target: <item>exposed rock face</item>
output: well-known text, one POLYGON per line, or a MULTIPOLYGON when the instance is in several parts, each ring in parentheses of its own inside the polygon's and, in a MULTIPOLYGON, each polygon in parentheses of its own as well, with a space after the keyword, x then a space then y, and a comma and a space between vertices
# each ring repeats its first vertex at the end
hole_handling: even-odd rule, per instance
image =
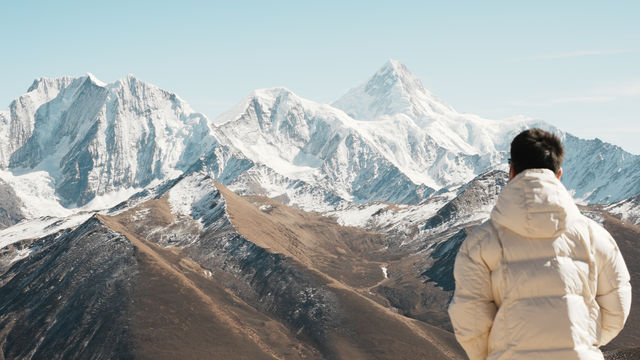
POLYGON ((483 208, 484 213, 488 213, 495 203, 499 194, 508 181, 508 174, 502 171, 492 171, 479 176, 461 189, 456 197, 446 205, 437 211, 436 215, 426 221, 423 229, 431 229, 453 221, 459 219, 465 221, 473 220, 475 211, 476 212, 483 208))
POLYGON ((21 200, 16 194, 12 187, 0 179, 0 205, 0 229, 13 225, 17 223, 25 217, 21 209, 23 205, 21 200))
POLYGON ((632 360, 636 359, 640 357, 640 348, 636 347, 632 347, 634 348, 630 348, 608 351, 604 351, 604 356, 606 360, 632 360))
POLYGON ((455 288, 455 280, 453 276, 453 272, 456 256, 460 247, 468 235, 468 230, 460 230, 460 231, 445 241, 439 243, 434 247, 433 251, 429 256, 435 260, 432 265, 425 271, 421 274, 428 277, 427 282, 434 282, 445 291, 453 291, 455 288))
POLYGON ((136 276, 135 248, 123 236, 111 231, 94 218, 72 231, 66 231, 59 235, 43 239, 36 244, 38 251, 14 265, 0 277, 0 310, 0 328, 2 332, 2 351, 5 358, 37 358, 60 359, 72 357, 92 358, 98 353, 107 358, 128 357, 132 351, 127 328, 127 319, 134 289, 132 285, 136 276))
POLYGON ((638 245, 638 239, 640 239, 640 227, 629 223, 621 221, 592 205, 589 210, 601 216, 600 220, 603 225, 610 233, 616 241, 622 254, 631 276, 632 298, 631 311, 624 328, 620 334, 604 347, 604 350, 625 349, 630 350, 620 352, 630 354, 638 352, 637 346, 640 342, 640 313, 638 310, 640 307, 640 264, 637 260, 640 256, 640 248, 638 245))

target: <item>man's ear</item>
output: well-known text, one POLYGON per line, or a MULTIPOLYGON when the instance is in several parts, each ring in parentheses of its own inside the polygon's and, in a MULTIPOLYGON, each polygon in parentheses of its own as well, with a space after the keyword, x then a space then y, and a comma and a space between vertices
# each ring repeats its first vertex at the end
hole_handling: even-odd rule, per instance
POLYGON ((563 173, 563 169, 561 168, 560 168, 557 174, 558 175, 556 175, 559 180, 561 179, 563 173))
POLYGON ((514 167, 511 163, 510 167, 509 176, 509 180, 511 180, 516 176, 516 172, 514 167))

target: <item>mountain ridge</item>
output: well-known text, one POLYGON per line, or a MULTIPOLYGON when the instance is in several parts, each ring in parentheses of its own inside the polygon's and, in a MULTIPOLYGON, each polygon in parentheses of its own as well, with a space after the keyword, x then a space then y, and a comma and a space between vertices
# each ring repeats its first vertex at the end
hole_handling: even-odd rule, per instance
MULTIPOLYGON (((141 81, 131 74, 107 85, 91 74, 80 77, 42 78, 34 80, 27 93, 14 101, 8 110, 0 111, 0 136, 11 141, 0 142, 0 176, 28 208, 36 197, 46 194, 49 208, 61 215, 97 199, 112 197, 113 192, 128 189, 121 196, 193 170, 206 171, 240 193, 274 196, 288 204, 309 210, 328 211, 353 203, 362 204, 373 202, 418 203, 435 193, 463 185, 477 176, 493 169, 505 169, 509 140, 525 127, 538 126, 556 132, 564 139, 567 150, 564 181, 579 201, 587 203, 612 202, 625 199, 640 192, 640 158, 614 146, 594 140, 579 139, 539 120, 520 117, 504 120, 491 120, 468 114, 460 114, 437 98, 400 62, 391 59, 368 80, 331 104, 320 104, 300 97, 284 87, 256 90, 218 119, 211 121, 204 115, 195 112, 177 95, 141 81), (398 100, 396 106, 384 107, 384 101, 371 101, 371 92, 390 101, 398 100), (349 116, 345 111, 374 106, 368 117, 366 112, 349 116)), ((25 217, 42 214, 41 210, 32 208, 22 211, 25 217)))

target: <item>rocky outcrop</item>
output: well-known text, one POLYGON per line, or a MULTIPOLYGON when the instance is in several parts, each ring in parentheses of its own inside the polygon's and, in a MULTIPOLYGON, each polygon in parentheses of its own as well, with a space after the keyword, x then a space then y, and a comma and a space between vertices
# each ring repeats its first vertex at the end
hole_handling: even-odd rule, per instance
POLYGON ((8 227, 17 223, 25 217, 21 210, 23 205, 21 200, 16 194, 12 187, 1 179, 0 180, 0 229, 8 227))
POLYGON ((470 221, 474 220, 474 215, 483 210, 483 214, 487 215, 495 203, 497 197, 502 189, 506 184, 508 180, 508 175, 502 171, 496 170, 480 175, 468 184, 460 189, 457 196, 438 211, 434 216, 427 220, 423 227, 423 230, 432 229, 455 220, 470 221))

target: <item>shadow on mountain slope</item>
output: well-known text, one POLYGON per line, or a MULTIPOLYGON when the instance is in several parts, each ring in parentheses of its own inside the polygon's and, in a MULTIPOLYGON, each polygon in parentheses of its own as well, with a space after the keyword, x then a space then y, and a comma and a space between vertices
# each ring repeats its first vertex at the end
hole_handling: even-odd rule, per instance
POLYGON ((4 358, 40 357, 45 358, 218 358, 251 359, 271 358, 346 359, 463 359, 462 352, 451 334, 423 322, 401 316, 370 289, 385 280, 380 265, 386 260, 378 252, 384 240, 378 235, 338 225, 332 219, 295 210, 263 198, 251 198, 259 207, 216 184, 219 191, 210 192, 192 206, 203 213, 186 216, 174 211, 167 195, 141 202, 130 209, 113 215, 97 215, 74 230, 66 230, 44 239, 29 240, 15 246, 29 247, 33 253, 13 264, 0 278, 0 344, 4 358))

